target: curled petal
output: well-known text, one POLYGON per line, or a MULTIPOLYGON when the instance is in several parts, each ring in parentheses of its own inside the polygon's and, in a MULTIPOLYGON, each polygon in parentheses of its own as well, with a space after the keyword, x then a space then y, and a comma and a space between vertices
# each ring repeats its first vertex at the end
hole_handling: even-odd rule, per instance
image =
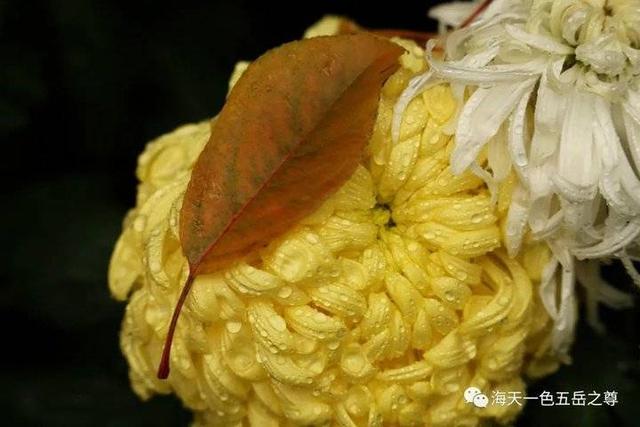
POLYGON ((530 33, 526 31, 521 27, 516 25, 506 24, 505 29, 512 37, 540 50, 554 54, 565 55, 573 54, 573 49, 569 46, 559 42, 552 38, 544 35, 530 33))
POLYGON ((461 173, 475 160, 480 150, 484 145, 498 130, 507 117, 513 110, 524 93, 532 91, 535 80, 527 80, 522 82, 501 85, 490 88, 478 88, 465 105, 459 119, 456 135, 456 146, 451 158, 452 170, 456 173, 461 173))
POLYGON ((558 164, 557 175, 553 177, 557 191, 570 202, 578 203, 592 200, 595 196, 597 188, 598 166, 594 160, 593 131, 591 126, 585 126, 585 123, 590 123, 594 120, 592 105, 595 97, 575 89, 572 93, 563 125, 558 157, 558 164))

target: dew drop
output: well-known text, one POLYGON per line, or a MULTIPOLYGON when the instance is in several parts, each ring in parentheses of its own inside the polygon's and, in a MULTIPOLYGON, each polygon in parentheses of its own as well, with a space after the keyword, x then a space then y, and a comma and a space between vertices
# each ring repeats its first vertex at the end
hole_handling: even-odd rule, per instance
POLYGON ((305 238, 307 242, 311 243, 312 244, 317 244, 320 242, 317 236, 313 234, 307 234, 305 238))
POLYGON ((241 322, 235 321, 230 321, 226 323, 226 327, 227 331, 233 334, 237 333, 241 330, 242 326, 241 322))
POLYGON ((150 263, 149 267, 152 273, 158 273, 162 270, 162 266, 159 261, 155 260, 150 263))
POLYGON ((288 298, 292 293, 292 288, 288 286, 283 286, 278 292, 278 297, 283 298, 288 298))
POLYGON ((342 361, 346 369, 352 372, 358 372, 362 370, 365 366, 365 362, 364 358, 361 354, 355 353, 350 353, 352 354, 345 355, 342 361))
POLYGON ((471 217, 471 222, 475 224, 477 224, 481 222, 483 220, 484 216, 483 214, 473 214, 471 217))
POLYGON ((327 342, 327 347, 331 350, 335 350, 339 347, 340 343, 337 341, 332 341, 328 343, 327 342))
POLYGON ((444 297, 445 295, 445 300, 449 302, 453 302, 455 299, 455 295, 454 291, 451 290, 445 291, 444 297))
POLYGON ((146 225, 146 216, 142 215, 138 215, 135 219, 133 223, 133 227, 135 231, 139 232, 143 231, 146 225))
POLYGON ((309 367, 309 369, 313 372, 317 374, 321 373, 324 367, 324 366, 321 360, 315 360, 309 367))
POLYGON ((250 365, 250 359, 247 357, 243 355, 238 355, 233 359, 235 364, 239 365, 241 368, 245 368, 250 365))
POLYGON ((282 317, 278 316, 271 316, 270 318, 270 322, 273 327, 277 330, 281 332, 285 331, 286 329, 286 323, 282 317))

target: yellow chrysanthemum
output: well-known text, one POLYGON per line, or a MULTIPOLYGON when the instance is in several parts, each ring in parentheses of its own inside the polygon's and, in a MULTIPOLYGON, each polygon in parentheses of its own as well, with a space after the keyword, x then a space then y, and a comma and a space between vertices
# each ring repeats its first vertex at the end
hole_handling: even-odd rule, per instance
POLYGON ((180 319, 173 344, 171 376, 163 382, 155 375, 172 311, 189 270, 179 243, 178 222, 181 203, 194 161, 209 137, 209 122, 185 126, 150 143, 140 157, 137 174, 140 181, 136 208, 128 214, 109 269, 112 295, 128 302, 121 335, 121 347, 129 363, 132 388, 144 399, 155 393, 175 393, 195 414, 195 425, 222 426, 289 426, 312 425, 360 426, 477 425, 484 417, 508 422, 521 409, 518 405, 477 407, 464 402, 463 391, 473 384, 489 396, 492 390, 524 391, 523 375, 541 376, 555 369, 558 362, 548 354, 549 319, 538 299, 536 287, 549 252, 544 245, 526 246, 517 260, 509 258, 502 249, 501 227, 509 204, 509 183, 503 185, 495 205, 484 182, 469 172, 455 177, 448 168, 452 140, 440 131, 456 108, 448 86, 436 86, 411 102, 403 118, 399 142, 392 145, 390 131, 393 105, 410 78, 425 68, 419 47, 399 40, 408 50, 399 69, 384 86, 367 163, 359 167, 349 181, 316 212, 260 253, 260 268, 241 262, 221 272, 197 276, 180 319))

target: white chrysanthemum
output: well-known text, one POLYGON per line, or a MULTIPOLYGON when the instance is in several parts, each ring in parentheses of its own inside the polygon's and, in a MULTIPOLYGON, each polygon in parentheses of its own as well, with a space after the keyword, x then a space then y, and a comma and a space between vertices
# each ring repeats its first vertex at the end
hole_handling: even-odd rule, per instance
MULTIPOLYGON (((428 53, 431 69, 412 81, 396 106, 394 121, 394 137, 398 132, 402 112, 410 100, 427 87, 444 80, 452 83, 456 95, 463 105, 450 125, 450 132, 455 133, 456 145, 451 158, 452 169, 458 174, 469 168, 495 184, 504 179, 512 167, 521 179, 513 194, 507 225, 507 248, 511 254, 517 253, 528 225, 534 238, 547 240, 554 250, 555 259, 548 269, 549 286, 543 286, 542 294, 549 313, 557 319, 558 344, 570 336, 566 326, 573 323, 574 258, 585 259, 619 256, 638 285, 640 279, 625 252, 640 232, 640 49, 640 0, 496 0, 470 26, 451 32, 445 39, 445 60, 436 60, 428 53), (479 154, 486 146, 490 174, 475 163, 479 154), (562 289, 559 293, 552 281, 557 266, 562 266, 562 289), (562 296, 556 304, 557 293, 562 296)), ((441 21, 441 27, 458 25, 476 3, 441 5, 429 14, 441 21)), ((619 295, 607 299, 611 289, 600 286, 595 292, 600 300, 616 305, 628 302, 619 295)))

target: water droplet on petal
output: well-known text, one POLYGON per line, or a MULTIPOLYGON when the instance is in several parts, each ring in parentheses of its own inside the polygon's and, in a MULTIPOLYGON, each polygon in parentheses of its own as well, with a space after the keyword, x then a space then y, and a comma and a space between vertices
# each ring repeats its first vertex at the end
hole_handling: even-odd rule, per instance
POLYGON ((283 286, 278 292, 278 297, 283 298, 288 298, 292 293, 292 288, 288 286, 283 286))
POLYGON ((242 326, 241 322, 235 321, 230 321, 226 323, 226 327, 227 331, 233 334, 237 333, 241 330, 242 326))

